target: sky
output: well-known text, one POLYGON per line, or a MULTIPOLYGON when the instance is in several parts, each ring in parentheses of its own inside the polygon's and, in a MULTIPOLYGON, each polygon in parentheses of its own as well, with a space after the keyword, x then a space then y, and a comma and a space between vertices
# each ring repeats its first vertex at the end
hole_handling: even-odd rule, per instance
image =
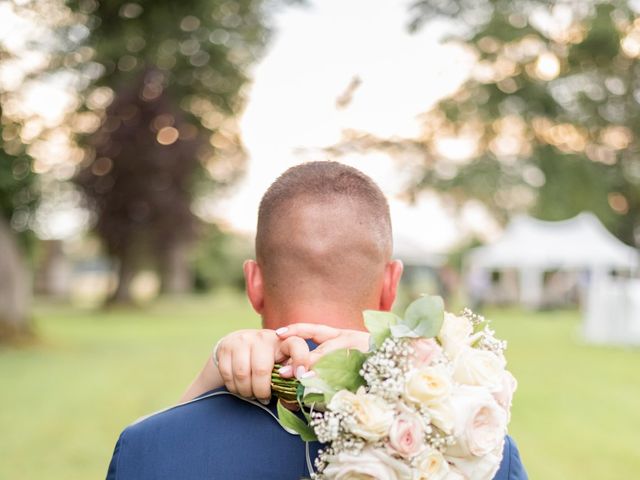
MULTIPOLYGON (((230 229, 250 234, 255 231, 259 201, 265 190, 286 168, 308 160, 331 159, 322 149, 338 142, 347 128, 387 138, 416 136, 420 131, 419 115, 428 110, 441 98, 454 92, 469 74, 472 62, 470 55, 460 47, 442 41, 448 27, 444 22, 428 24, 416 33, 409 33, 407 27, 410 19, 406 0, 315 0, 306 5, 283 8, 274 20, 275 34, 264 57, 252 69, 247 103, 240 121, 242 137, 248 154, 247 174, 222 197, 218 195, 200 202, 197 211, 206 218, 223 223, 230 229), (356 77, 360 82, 347 106, 339 109, 335 103, 356 77)), ((439 252, 447 250, 469 231, 480 232, 488 239, 497 235, 498 229, 481 206, 472 204, 457 216, 434 193, 423 193, 412 206, 403 201, 403 187, 410 179, 408 170, 400 168, 400 162, 384 153, 372 152, 339 157, 340 161, 361 169, 378 183, 389 198, 396 239, 407 240, 425 250, 439 252)), ((48 124, 55 124, 74 98, 51 82, 41 82, 27 92, 23 108, 29 108, 48 124)), ((47 221, 41 236, 59 238, 81 233, 87 221, 73 201, 69 209, 56 205, 41 212, 47 221)), ((25 40, 30 26, 10 19, 6 8, 0 19, 0 37, 17 42, 25 40)), ((39 62, 34 56, 24 55, 21 62, 39 62)), ((3 81, 21 82, 22 78, 5 78, 10 71, 5 71, 3 81)))
MULTIPOLYGON (((254 69, 248 102, 241 120, 241 131, 249 156, 247 174, 229 196, 210 204, 206 215, 220 219, 233 229, 249 233, 255 230, 257 209, 261 196, 275 178, 289 167, 307 160, 330 159, 321 149, 339 141, 344 129, 355 129, 386 137, 412 137, 421 131, 417 115, 428 110, 443 96, 453 93, 469 73, 470 56, 459 47, 441 42, 446 24, 432 24, 412 35, 407 29, 409 18, 405 2, 382 0, 324 0, 307 7, 289 7, 276 17, 276 34, 267 53, 254 69), (336 108, 336 101, 356 76, 362 81, 348 106, 342 109, 336 108)), ((478 229, 490 224, 481 208, 472 206, 465 211, 464 218, 456 220, 434 194, 424 194, 413 207, 400 199, 407 176, 399 168, 399 162, 381 152, 340 158, 344 162, 360 169, 372 177, 389 197, 396 236, 410 237, 426 249, 441 252, 458 240, 462 229, 478 229)))

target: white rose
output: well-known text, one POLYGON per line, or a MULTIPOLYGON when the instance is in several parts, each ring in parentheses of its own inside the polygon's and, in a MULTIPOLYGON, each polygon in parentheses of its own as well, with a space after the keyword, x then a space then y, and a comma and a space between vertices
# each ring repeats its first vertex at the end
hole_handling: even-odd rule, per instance
POLYGON ((449 465, 442 454, 437 450, 431 450, 424 453, 416 459, 414 475, 413 480, 444 480, 448 477, 449 469, 449 465))
POLYGON ((328 408, 333 411, 348 412, 352 414, 345 421, 346 428, 352 433, 368 441, 376 441, 386 436, 394 419, 394 409, 380 398, 376 396, 365 393, 362 388, 355 394, 346 390, 336 393, 329 404, 328 408))
POLYGON ((372 448, 366 448, 358 454, 341 453, 331 459, 328 465, 323 472, 323 477, 328 480, 412 480, 412 471, 410 467, 402 461, 395 459, 381 450, 372 448))
POLYGON ((517 381, 513 375, 509 371, 505 370, 502 376, 502 382, 500 390, 493 392, 493 395, 497 402, 507 413, 508 420, 510 417, 510 412, 512 404, 513 395, 517 387, 517 381))
POLYGON ((453 377, 455 381, 465 385, 488 387, 492 391, 499 391, 502 385, 502 377, 504 372, 505 364, 504 358, 497 355, 489 351, 481 350, 467 346, 461 349, 454 362, 454 370, 453 377))
POLYGON ((447 434, 451 434, 453 431, 455 423, 455 412, 452 407, 450 397, 448 397, 439 401, 429 402, 427 405, 428 412, 431 418, 431 422, 437 427, 447 434))
POLYGON ((481 457, 468 457, 464 458, 448 457, 448 459, 453 465, 456 470, 462 473, 463 478, 470 480, 492 480, 499 469, 502 460, 503 450, 502 444, 493 451, 481 457))
POLYGON ((449 470, 444 480, 467 480, 465 476, 454 466, 450 464, 449 466, 449 470))
POLYGON ((443 398, 450 394, 452 386, 450 378, 443 366, 434 366, 410 371, 406 378, 404 395, 407 400, 419 404, 427 404, 443 398))
POLYGON ((453 430, 454 444, 447 448, 446 455, 452 457, 465 458, 471 455, 481 457, 499 448, 503 444, 506 431, 507 420, 505 411, 500 407, 492 396, 485 388, 479 387, 462 386, 455 389, 451 397, 451 404, 454 412, 455 424, 453 430))
POLYGON ((439 333, 438 338, 450 359, 454 359, 462 347, 470 345, 470 338, 473 333, 473 326, 467 317, 461 316, 459 317, 447 312, 445 314, 443 324, 439 333))

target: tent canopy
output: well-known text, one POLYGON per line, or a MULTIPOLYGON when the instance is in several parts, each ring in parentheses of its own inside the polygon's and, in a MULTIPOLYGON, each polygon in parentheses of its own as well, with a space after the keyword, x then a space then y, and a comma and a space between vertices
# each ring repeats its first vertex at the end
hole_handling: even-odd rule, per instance
POLYGON ((427 267, 437 268, 444 264, 446 258, 442 255, 435 253, 415 239, 406 235, 395 235, 394 236, 394 250, 393 257, 402 260, 404 264, 408 266, 427 267))
POLYGON ((613 269, 632 270, 638 267, 638 251, 622 242, 609 232, 593 214, 585 212, 565 221, 548 222, 525 216, 516 217, 507 227, 502 237, 493 244, 473 249, 468 258, 470 266, 491 269, 503 269, 507 268, 524 269, 528 268, 545 270, 566 269, 613 269))

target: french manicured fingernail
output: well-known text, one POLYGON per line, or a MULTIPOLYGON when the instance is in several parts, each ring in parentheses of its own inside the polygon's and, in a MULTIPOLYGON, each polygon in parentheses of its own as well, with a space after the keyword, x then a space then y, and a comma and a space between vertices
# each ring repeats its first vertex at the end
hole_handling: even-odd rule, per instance
POLYGON ((289 375, 291 374, 293 369, 292 366, 288 365, 286 366, 284 366, 279 369, 279 374, 282 375, 289 375))
POLYGON ((317 373, 313 371, 309 371, 305 373, 304 373, 301 378, 304 379, 314 377, 316 374, 317 373))
POLYGON ((306 368, 304 366, 300 366, 298 367, 297 367, 295 375, 297 379, 302 379, 306 372, 306 368))
POLYGON ((269 405, 270 403, 270 399, 258 399, 259 402, 264 405, 269 405))
POLYGON ((278 328, 275 332, 277 335, 281 335, 287 332, 288 331, 288 327, 280 327, 282 328, 278 328))

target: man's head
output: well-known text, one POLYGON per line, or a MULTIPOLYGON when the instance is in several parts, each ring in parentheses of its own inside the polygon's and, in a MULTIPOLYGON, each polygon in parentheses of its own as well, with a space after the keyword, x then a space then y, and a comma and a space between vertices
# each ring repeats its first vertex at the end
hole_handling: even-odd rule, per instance
POLYGON ((260 205, 256 241, 256 262, 249 261, 244 265, 249 297, 255 309, 262 314, 266 325, 296 321, 314 321, 307 317, 314 312, 341 318, 322 322, 351 328, 362 327, 360 312, 364 309, 389 309, 395 298, 396 287, 402 271, 400 262, 391 262, 392 246, 392 231, 388 205, 382 192, 371 179, 356 169, 334 162, 310 162, 289 169, 274 182, 264 195, 260 205), (307 318, 292 318, 304 314, 307 318))

